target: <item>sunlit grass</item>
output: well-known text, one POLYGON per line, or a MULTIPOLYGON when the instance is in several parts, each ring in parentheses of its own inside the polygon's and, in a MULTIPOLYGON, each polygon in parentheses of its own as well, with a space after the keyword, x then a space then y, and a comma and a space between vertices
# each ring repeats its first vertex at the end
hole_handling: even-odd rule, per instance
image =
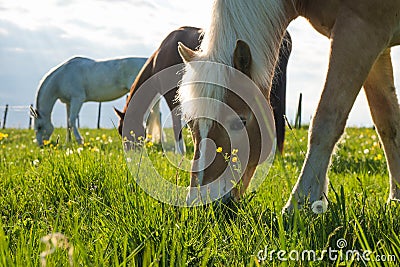
MULTIPOLYGON (((385 159, 376 134, 372 129, 348 129, 337 148, 329 174, 331 183, 327 213, 317 215, 306 209, 291 215, 281 215, 281 210, 300 171, 307 145, 307 133, 305 129, 288 131, 284 155, 277 156, 268 176, 257 192, 246 197, 243 201, 232 207, 210 205, 205 207, 189 208, 179 208, 160 203, 146 194, 137 186, 127 168, 120 138, 115 130, 80 130, 85 139, 85 145, 65 144, 65 129, 56 129, 51 141, 42 148, 37 147, 31 130, 0 130, 0 266, 40 266, 45 258, 47 266, 68 266, 71 254, 75 266, 211 266, 249 266, 268 265, 311 266, 349 264, 364 265, 361 261, 330 260, 326 257, 321 261, 280 261, 276 254, 262 262, 256 261, 259 250, 315 250, 318 256, 329 247, 337 250, 336 241, 343 237, 347 242, 347 249, 372 251, 371 259, 376 260, 379 255, 395 255, 397 262, 383 262, 371 261, 366 264, 379 266, 383 263, 389 266, 396 266, 400 256, 399 220, 400 216, 400 207, 396 205, 385 206, 389 187, 385 159), (57 233, 69 244, 56 247, 53 253, 41 258, 49 243, 45 243, 42 238, 57 233)), ((151 144, 148 148, 158 171, 174 180, 178 169, 171 166, 157 144, 151 144)), ((186 186, 189 181, 179 181, 186 186)))

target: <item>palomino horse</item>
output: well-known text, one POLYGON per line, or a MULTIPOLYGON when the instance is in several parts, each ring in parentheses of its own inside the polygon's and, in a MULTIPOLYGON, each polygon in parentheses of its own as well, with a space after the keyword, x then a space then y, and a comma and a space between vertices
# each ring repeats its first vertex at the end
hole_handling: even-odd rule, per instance
MULTIPOLYGON (((292 20, 299 16, 305 17, 318 32, 330 38, 331 44, 329 67, 321 98, 311 124, 306 158, 299 178, 284 209, 292 210, 294 206, 321 200, 327 204, 327 194, 328 184, 327 171, 333 149, 344 130, 348 115, 362 86, 365 90, 374 123, 383 144, 390 174, 390 185, 389 200, 400 200, 400 110, 394 86, 390 47, 400 44, 400 1, 394 0, 381 1, 373 0, 337 0, 317 1, 295 0, 257 0, 253 1, 231 0, 216 0, 213 7, 211 25, 205 35, 199 53, 181 45, 179 49, 188 69, 197 67, 191 62, 212 61, 227 64, 243 70, 261 88, 269 88, 281 41, 287 27, 292 20)), ((211 86, 209 90, 199 91, 198 84, 194 83, 183 88, 193 94, 180 92, 182 102, 198 97, 209 97, 215 88, 211 86)), ((213 164, 203 171, 192 173, 192 186, 197 186, 195 178, 201 175, 203 183, 213 179, 212 171, 216 169, 213 164)), ((201 128, 202 133, 193 136, 214 137, 215 143, 223 142, 218 139, 219 134, 214 132, 220 129, 210 124, 205 124, 208 128, 201 128)), ((230 92, 218 95, 218 100, 229 104, 230 92)), ((251 178, 254 172, 253 168, 247 168, 242 178, 246 180, 251 178)), ((251 116, 246 109, 236 110, 242 119, 251 116)), ((189 118, 195 116, 196 108, 183 110, 189 118)), ((199 75, 207 76, 205 70, 195 69, 189 72, 199 75)), ((183 75, 185 80, 190 81, 191 77, 183 75)), ((197 145, 202 140, 194 140, 198 151, 197 145)), ((245 186, 249 181, 242 181, 245 186)))
MULTIPOLYGON (((192 27, 181 27, 170 33, 163 41, 160 46, 151 56, 145 64, 143 68, 140 72, 131 88, 130 95, 122 112, 116 109, 114 110, 120 119, 118 127, 119 132, 122 136, 122 127, 126 111, 133 96, 139 87, 152 76, 160 71, 177 64, 183 63, 177 48, 178 43, 182 42, 191 49, 196 49, 201 44, 203 33, 203 29, 192 27)), ((271 104, 273 109, 276 126, 278 148, 281 153, 283 151, 285 128, 284 116, 285 112, 286 82, 286 70, 288 61, 291 51, 291 41, 289 33, 287 33, 280 49, 279 56, 279 60, 271 91, 271 104)), ((181 116, 179 112, 173 112, 172 115, 174 134, 176 142, 176 151, 183 152, 185 149, 181 133, 181 116)), ((177 108, 179 104, 175 99, 176 97, 177 88, 173 88, 164 96, 171 111, 177 108)))
POLYGON ((51 116, 52 110, 57 99, 59 99, 66 104, 67 116, 67 142, 71 137, 71 128, 73 132, 78 143, 82 143, 83 139, 76 126, 76 120, 83 103, 90 101, 101 102, 114 100, 122 96, 127 93, 136 76, 147 59, 136 57, 99 61, 81 57, 74 57, 56 67, 46 74, 40 83, 36 99, 36 109, 31 109, 31 115, 35 118, 34 123, 36 138, 38 145, 42 145, 44 140, 48 140, 53 132, 54 128, 51 122, 51 116))

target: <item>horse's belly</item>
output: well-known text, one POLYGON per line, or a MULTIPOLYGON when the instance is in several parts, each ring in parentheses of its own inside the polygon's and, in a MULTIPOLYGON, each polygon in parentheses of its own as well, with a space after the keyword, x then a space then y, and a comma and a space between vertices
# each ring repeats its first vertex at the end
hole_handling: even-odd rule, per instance
POLYGON ((392 38, 391 43, 392 46, 399 45, 400 45, 400 22, 399 20, 396 30, 395 28, 395 32, 392 38))
POLYGON ((105 102, 114 100, 119 98, 128 93, 129 93, 129 89, 120 89, 116 90, 112 88, 98 88, 96 89, 86 93, 86 101, 105 102))

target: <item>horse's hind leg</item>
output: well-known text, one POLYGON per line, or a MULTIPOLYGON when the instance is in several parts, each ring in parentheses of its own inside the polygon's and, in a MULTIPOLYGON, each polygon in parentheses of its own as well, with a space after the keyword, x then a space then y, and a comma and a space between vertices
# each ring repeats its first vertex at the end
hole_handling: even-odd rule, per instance
POLYGON ((151 110, 147 121, 146 130, 146 134, 151 136, 151 141, 155 143, 161 143, 163 133, 162 130, 161 122, 160 105, 160 100, 158 100, 154 105, 151 110))
POLYGON ((366 80, 364 87, 374 123, 380 136, 380 139, 383 144, 389 170, 390 174, 390 189, 389 200, 400 200, 400 109, 394 86, 393 73, 392 65, 390 55, 390 49, 387 49, 379 58, 375 63, 366 80))
POLYGON ((83 143, 83 139, 80 134, 77 127, 76 121, 81 108, 83 103, 83 100, 80 98, 72 98, 70 102, 70 109, 69 120, 69 124, 72 129, 76 139, 79 144, 81 144, 83 143))
POLYGON ((182 127, 181 116, 179 111, 177 111, 178 104, 175 99, 177 90, 175 87, 175 89, 168 91, 164 96, 165 99, 171 111, 173 127, 175 142, 175 153, 184 154, 185 154, 186 150, 182 133, 182 127))

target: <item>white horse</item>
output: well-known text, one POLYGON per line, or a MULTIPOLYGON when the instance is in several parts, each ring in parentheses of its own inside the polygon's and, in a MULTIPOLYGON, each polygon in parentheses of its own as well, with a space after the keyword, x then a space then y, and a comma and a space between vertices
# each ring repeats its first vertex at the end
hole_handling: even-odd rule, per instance
POLYGON ((71 130, 73 130, 76 139, 78 143, 83 143, 83 139, 78 130, 76 124, 76 120, 83 103, 90 101, 101 102, 114 100, 128 93, 135 78, 146 61, 146 58, 136 57, 122 58, 109 60, 97 61, 88 58, 80 57, 74 57, 57 66, 48 72, 41 81, 37 92, 36 101, 36 109, 31 108, 31 116, 34 117, 34 128, 38 145, 43 145, 43 140, 48 140, 53 132, 54 128, 51 122, 51 114, 56 100, 59 99, 66 104, 67 116, 67 143, 71 138, 71 130))

